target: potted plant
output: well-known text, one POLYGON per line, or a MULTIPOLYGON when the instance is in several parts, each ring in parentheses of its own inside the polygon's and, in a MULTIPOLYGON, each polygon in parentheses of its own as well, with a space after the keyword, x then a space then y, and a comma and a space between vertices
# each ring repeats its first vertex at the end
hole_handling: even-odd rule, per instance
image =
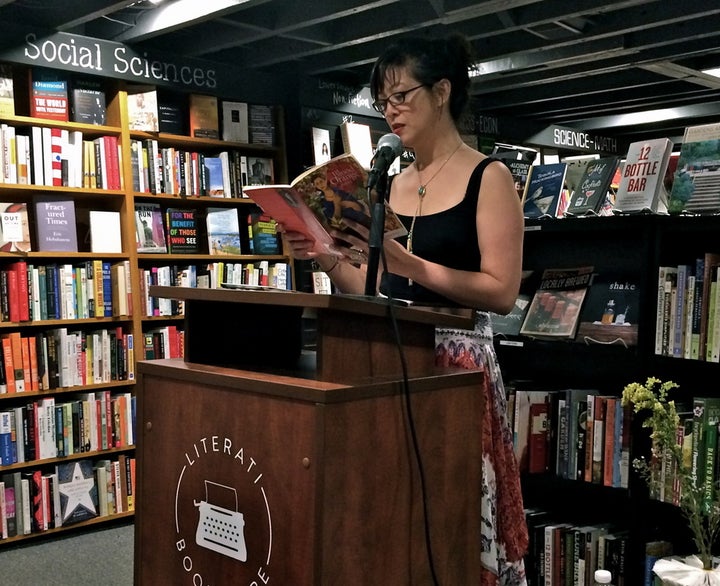
POLYGON ((664 460, 666 469, 673 469, 679 488, 679 507, 690 528, 697 553, 684 563, 676 560, 658 560, 652 570, 667 584, 720 584, 720 573, 712 572, 712 548, 720 531, 720 506, 716 500, 709 506, 705 503, 703 487, 694 480, 692 468, 683 457, 682 447, 677 443, 677 429, 680 421, 674 400, 669 399, 669 393, 679 386, 671 381, 663 382, 651 376, 645 383, 630 383, 623 389, 622 404, 631 406, 635 414, 645 414, 641 427, 650 429, 652 452, 650 459, 636 458, 633 462, 634 468, 646 482, 651 491, 657 493, 659 486, 664 480, 659 472, 664 460), (692 580, 693 572, 697 574, 698 580, 692 580))

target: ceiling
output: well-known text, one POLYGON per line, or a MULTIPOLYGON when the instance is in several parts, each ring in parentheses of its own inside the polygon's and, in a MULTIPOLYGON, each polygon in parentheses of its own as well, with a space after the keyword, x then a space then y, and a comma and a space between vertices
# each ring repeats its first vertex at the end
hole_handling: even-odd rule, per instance
POLYGON ((472 89, 477 111, 487 116, 567 126, 632 140, 664 135, 679 140, 686 125, 720 121, 720 80, 701 73, 702 68, 720 67, 720 0, 679 1, 675 0, 169 0, 156 6, 147 0, 136 2, 104 0, 0 0, 0 27, 39 27, 120 42, 141 50, 151 49, 289 76, 314 75, 349 84, 366 84, 373 60, 393 38, 416 34, 434 36, 460 31, 469 38, 478 57, 480 75, 474 78, 472 89))

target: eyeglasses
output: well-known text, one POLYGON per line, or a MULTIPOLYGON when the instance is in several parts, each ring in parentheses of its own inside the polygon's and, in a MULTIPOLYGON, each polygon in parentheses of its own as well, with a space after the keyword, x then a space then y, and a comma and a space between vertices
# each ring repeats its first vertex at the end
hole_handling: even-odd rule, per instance
POLYGON ((375 100, 372 104, 373 108, 379 113, 384 114, 388 104, 389 103, 394 106, 399 106, 405 102, 407 94, 427 85, 428 84, 421 84, 410 89, 394 93, 388 96, 388 98, 375 100))

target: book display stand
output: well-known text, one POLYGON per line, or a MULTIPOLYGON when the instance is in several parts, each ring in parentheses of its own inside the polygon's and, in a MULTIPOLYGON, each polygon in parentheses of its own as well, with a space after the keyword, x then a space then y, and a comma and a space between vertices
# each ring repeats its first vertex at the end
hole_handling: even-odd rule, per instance
POLYGON ((434 369, 434 326, 470 328, 474 322, 467 312, 452 313, 413 307, 393 307, 407 366, 407 388, 386 301, 371 298, 275 292, 153 287, 151 294, 183 300, 186 311, 186 359, 139 362, 138 500, 136 509, 135 584, 155 584, 159 577, 172 584, 192 579, 212 584, 267 582, 282 584, 428 584, 434 571, 441 583, 478 583, 480 571, 481 444, 482 394, 478 391, 483 375, 478 371, 434 369), (317 324, 317 352, 302 351, 301 321, 311 316, 317 324))

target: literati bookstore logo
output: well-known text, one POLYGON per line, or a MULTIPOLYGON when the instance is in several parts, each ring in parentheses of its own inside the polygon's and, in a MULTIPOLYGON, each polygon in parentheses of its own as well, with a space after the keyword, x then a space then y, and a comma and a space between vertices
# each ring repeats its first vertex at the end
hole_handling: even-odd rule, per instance
POLYGON ((257 461, 246 453, 245 449, 226 437, 208 436, 197 441, 184 453, 185 461, 178 478, 175 504, 176 548, 182 555, 182 567, 191 577, 193 586, 209 585, 203 577, 203 567, 215 555, 230 559, 247 568, 249 576, 247 586, 261 586, 269 582, 268 566, 270 562, 272 543, 272 519, 261 472, 257 461), (216 478, 208 477, 208 470, 232 477, 235 486, 231 486, 216 478), (201 556, 199 547, 214 553, 201 556), (260 536, 248 540, 247 535, 260 536), (193 508, 187 506, 190 500, 193 508))

